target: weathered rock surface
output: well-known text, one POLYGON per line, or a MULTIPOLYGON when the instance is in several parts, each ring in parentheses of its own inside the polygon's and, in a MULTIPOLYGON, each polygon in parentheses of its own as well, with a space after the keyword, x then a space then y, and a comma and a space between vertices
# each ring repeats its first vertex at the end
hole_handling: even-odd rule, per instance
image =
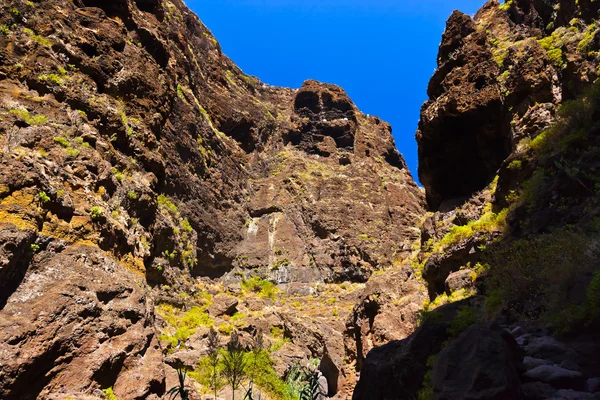
MULTIPOLYGON (((50 0, 26 3, 10 0, 1 4, 0 25, 8 28, 0 34, 0 271, 0 312, 3 324, 0 334, 6 336, 0 355, 0 398, 66 395, 92 396, 95 391, 113 386, 119 398, 142 398, 164 393, 163 362, 154 331, 152 299, 181 309, 200 305, 197 281, 214 278, 235 289, 229 295, 238 296, 240 280, 254 274, 295 290, 293 284, 366 282, 371 275, 408 255, 419 232, 415 227, 424 212, 424 194, 413 180, 391 137, 391 127, 380 119, 362 114, 340 87, 308 80, 300 90, 271 87, 243 73, 225 56, 213 35, 180 0, 120 0, 115 2, 50 0), (91 308, 88 312, 70 304, 78 299, 91 308), (66 252, 85 248, 86 259, 66 252), (46 289, 33 292, 36 278, 46 289), (32 312, 43 305, 46 315, 32 312), (84 265, 91 269, 85 280, 84 265)), ((314 322, 304 322, 300 315, 290 326, 296 348, 281 358, 294 359, 301 350, 307 358, 323 358, 329 392, 348 391, 355 377, 344 367, 344 323, 350 306, 345 306, 330 323, 323 315, 314 322)), ((270 307, 264 318, 238 322, 236 326, 247 335, 259 328, 266 332, 284 319, 276 314, 278 305, 266 298, 247 305, 254 313, 270 307)), ((223 323, 242 305, 216 296, 208 312, 223 323)), ((184 344, 199 351, 200 330, 184 344)), ((190 356, 183 364, 194 366, 190 356)))
POLYGON ((449 337, 447 330, 450 322, 455 318, 460 302, 439 308, 440 320, 427 320, 405 339, 393 341, 370 350, 361 366, 360 377, 352 396, 353 400, 368 400, 403 399, 407 397, 416 397, 423 384, 424 378, 428 370, 427 362, 430 356, 437 353, 443 348, 443 344, 449 337))
POLYGON ((375 346, 380 346, 388 342, 407 338, 419 325, 418 314, 426 298, 426 293, 422 284, 415 279, 414 272, 410 267, 405 265, 380 275, 373 276, 359 295, 350 318, 346 322, 345 340, 346 352, 355 363, 356 370, 360 371, 367 353, 375 346))
POLYGON ((0 312, 0 359, 2 363, 0 374, 0 397, 7 399, 47 398, 51 395, 78 395, 89 394, 95 389, 113 387, 118 397, 143 400, 152 394, 162 395, 165 389, 162 354, 154 334, 152 304, 145 291, 136 284, 142 280, 95 248, 83 246, 72 246, 54 241, 47 241, 43 251, 34 255, 20 284, 0 312))
POLYGON ((437 355, 433 372, 432 380, 434 399, 518 399, 520 394, 520 382, 517 367, 521 357, 515 347, 504 338, 501 331, 480 325, 473 325, 465 331, 462 335, 452 342, 437 355))
POLYGON ((207 312, 212 316, 232 315, 236 312, 236 308, 238 304, 238 300, 232 296, 226 295, 221 294, 214 297, 211 305, 207 308, 207 312))

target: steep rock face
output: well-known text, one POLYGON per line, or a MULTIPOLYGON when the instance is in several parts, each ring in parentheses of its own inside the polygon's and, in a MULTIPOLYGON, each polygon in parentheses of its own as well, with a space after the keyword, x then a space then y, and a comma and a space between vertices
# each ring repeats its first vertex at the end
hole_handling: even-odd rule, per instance
POLYGON ((284 134, 284 141, 291 143, 267 159, 264 171, 256 167, 252 186, 256 192, 249 205, 251 219, 247 222, 246 237, 236 249, 239 265, 261 270, 278 283, 332 281, 366 281, 373 271, 407 255, 419 233, 413 227, 419 221, 423 205, 420 191, 411 179, 403 159, 394 146, 389 125, 378 118, 363 116, 340 88, 310 81, 305 83, 295 97, 290 130, 284 134))
MULTIPOLYGON (((415 272, 425 279, 430 301, 424 303, 422 316, 426 322, 444 321, 445 303, 464 304, 448 325, 446 351, 417 340, 420 329, 403 341, 377 347, 366 355, 354 398, 399 398, 401 393, 426 398, 545 398, 564 395, 573 398, 591 398, 597 389, 582 394, 585 379, 595 379, 595 371, 582 376, 579 357, 571 353, 569 360, 548 361, 545 355, 525 374, 512 363, 497 336, 465 344, 462 332, 474 337, 472 325, 479 321, 497 321, 517 338, 523 334, 519 323, 539 333, 549 354, 559 341, 551 335, 569 335, 569 341, 585 348, 590 336, 597 339, 598 314, 587 309, 597 307, 596 284, 600 276, 597 258, 599 235, 600 141, 598 121, 600 94, 597 69, 600 49, 597 4, 569 1, 514 1, 503 3, 489 0, 473 18, 456 11, 450 18, 440 46, 438 67, 427 90, 431 99, 424 104, 417 139, 419 144, 420 178, 424 184, 430 209, 421 226, 420 251, 410 260, 415 272), (394 385, 395 391, 387 393, 371 388, 394 385), (485 370, 487 359, 496 361, 499 367, 485 370), (412 374, 402 366, 410 361, 412 374), (495 393, 483 391, 495 387, 495 393)), ((530 353, 529 339, 521 338, 518 342, 530 353)))
MULTIPOLYGON (((240 294, 240 280, 256 274, 280 284, 286 292, 314 290, 309 285, 326 282, 365 282, 371 275, 407 255, 419 233, 415 227, 424 211, 424 198, 395 147, 388 123, 361 113, 341 88, 308 80, 300 90, 271 87, 243 73, 223 54, 217 41, 181 1, 145 0, 95 1, 46 0, 28 3, 7 0, 0 7, 0 142, 2 163, 0 169, 0 316, 11 323, 2 327, 0 334, 5 336, 0 361, 4 367, 0 380, 3 398, 19 398, 30 394, 81 396, 111 387, 123 399, 163 394, 162 355, 157 354, 152 301, 184 307, 187 297, 216 293, 198 293, 198 279, 218 279, 234 295, 240 294), (48 317, 31 311, 44 304, 48 317), (80 311, 79 300, 94 312, 80 311), (29 393, 24 381, 37 382, 29 393)), ((350 306, 336 318, 322 316, 294 340, 306 357, 322 357, 331 392, 354 378, 344 368, 344 321, 350 306)), ((265 302, 275 325, 288 320, 289 332, 302 328, 304 321, 277 315, 276 306, 265 302)), ((270 330, 259 317, 243 326, 251 331, 258 326, 270 330)))
POLYGON ((419 145, 419 177, 426 189, 428 202, 433 208, 438 207, 443 200, 458 197, 466 197, 486 184, 510 151, 510 126, 497 77, 500 71, 495 61, 486 34, 476 29, 476 24, 468 16, 456 11, 450 18, 442 40, 438 57, 438 69, 431 80, 428 90, 430 100, 423 105, 417 138, 419 145))
POLYGON ((443 201, 455 198, 465 199, 486 186, 492 179, 503 162, 523 138, 533 138, 549 125, 549 117, 554 115, 557 105, 565 98, 572 98, 586 85, 596 78, 596 63, 594 49, 597 45, 595 27, 586 25, 594 15, 592 6, 567 2, 541 2, 515 1, 501 7, 497 1, 488 1, 473 19, 456 11, 448 21, 442 40, 438 57, 438 68, 430 81, 428 92, 430 99, 423 105, 417 138, 419 145, 419 176, 426 189, 429 205, 436 210, 443 201))
POLYGON ((518 345, 509 334, 505 333, 509 341, 504 338, 501 330, 478 325, 474 325, 469 328, 458 338, 440 352, 436 359, 432 380, 434 399, 507 399, 520 397, 520 384, 517 370, 518 364, 523 360, 517 349, 518 345))

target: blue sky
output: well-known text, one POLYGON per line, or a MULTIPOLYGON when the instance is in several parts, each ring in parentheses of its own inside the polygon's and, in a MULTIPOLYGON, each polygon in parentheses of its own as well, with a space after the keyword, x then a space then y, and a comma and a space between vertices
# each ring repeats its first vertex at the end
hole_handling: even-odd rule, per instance
POLYGON ((286 0, 186 0, 187 4, 214 34, 225 52, 245 73, 256 76, 268 84, 298 88, 308 78, 339 85, 344 88, 363 113, 378 116, 392 124, 396 145, 405 158, 414 177, 417 178, 417 146, 414 138, 421 105, 426 99, 426 86, 436 66, 437 50, 446 21, 455 8, 472 15, 483 5, 484 0, 286 0))

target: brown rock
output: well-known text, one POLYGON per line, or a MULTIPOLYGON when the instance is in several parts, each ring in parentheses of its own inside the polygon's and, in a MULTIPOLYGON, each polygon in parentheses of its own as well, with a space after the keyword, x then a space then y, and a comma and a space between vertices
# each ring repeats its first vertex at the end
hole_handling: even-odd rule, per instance
POLYGON ((463 289, 467 289, 472 288, 474 284, 472 276, 473 276, 473 271, 469 269, 463 269, 449 274, 445 281, 445 288, 447 294, 463 289))
POLYGON ((437 355, 433 372, 432 380, 434 399, 504 399, 520 397, 520 383, 517 371, 518 356, 498 331, 479 325, 474 325, 467 329, 461 336, 446 347, 437 355))
POLYGON ((233 315, 237 310, 238 301, 236 298, 226 295, 221 294, 214 297, 211 305, 207 308, 207 312, 212 316, 216 317, 224 315, 233 315))
POLYGON ((0 376, 1 398, 12 399, 61 393, 91 393, 94 389, 113 387, 117 396, 133 399, 141 399, 153 394, 162 395, 165 389, 162 355, 152 328, 151 302, 135 281, 140 278, 130 273, 121 265, 106 257, 97 249, 81 246, 72 246, 62 250, 60 243, 51 243, 47 249, 34 258, 19 286, 9 297, 6 305, 0 312, 0 362, 3 366, 0 376))

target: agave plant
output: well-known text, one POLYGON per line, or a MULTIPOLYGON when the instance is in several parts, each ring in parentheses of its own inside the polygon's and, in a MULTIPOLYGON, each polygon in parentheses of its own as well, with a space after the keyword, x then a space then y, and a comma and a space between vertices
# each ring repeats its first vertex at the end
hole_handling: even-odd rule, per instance
POLYGON ((325 397, 327 393, 323 393, 322 389, 319 383, 319 373, 306 367, 303 367, 297 364, 293 364, 286 373, 286 383, 291 388, 294 398, 298 398, 300 400, 319 400, 325 397))
POLYGON ((313 371, 309 371, 306 378, 305 384, 300 393, 299 400, 318 400, 327 394, 322 392, 322 390, 319 381, 319 377, 318 373, 313 371))
POLYGON ((168 400, 175 400, 178 396, 182 400, 189 400, 189 390, 185 388, 185 381, 187 374, 185 370, 181 369, 177 369, 179 384, 178 386, 175 386, 169 390, 166 394, 168 400))

